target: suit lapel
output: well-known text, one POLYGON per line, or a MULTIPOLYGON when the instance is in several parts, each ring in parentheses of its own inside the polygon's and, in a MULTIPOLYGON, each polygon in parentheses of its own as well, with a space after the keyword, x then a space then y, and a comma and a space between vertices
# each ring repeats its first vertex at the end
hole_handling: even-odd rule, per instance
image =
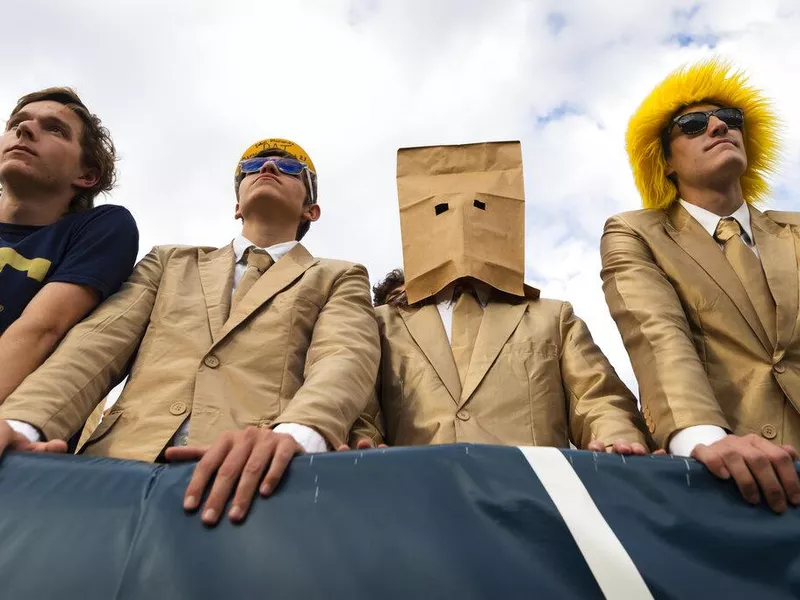
POLYGON ((776 304, 777 341, 776 349, 785 349, 794 332, 797 319, 798 305, 798 268, 794 238, 788 226, 782 227, 754 208, 750 207, 751 222, 754 239, 768 283, 771 292, 776 304))
POLYGON ((420 307, 411 306, 399 308, 399 312, 410 334, 430 363, 449 392, 455 403, 459 401, 461 394, 461 384, 451 348, 438 311, 434 304, 427 304, 420 307))
POLYGON ((522 300, 518 303, 498 302, 491 301, 487 304, 476 340, 461 397, 460 406, 466 402, 481 382, 509 338, 515 330, 528 306, 527 301, 522 300))
POLYGON ((208 254, 198 249, 198 265, 213 343, 217 342, 229 311, 234 269, 234 253, 232 243, 208 254))
POLYGON ((223 339, 252 315, 255 311, 296 280, 310 267, 318 261, 299 243, 262 275, 232 312, 222 328, 219 338, 215 343, 223 339))
POLYGON ((708 233, 679 203, 675 202, 667 211, 668 220, 665 224, 666 231, 681 248, 701 266, 704 270, 731 299, 767 351, 772 352, 772 345, 750 300, 738 277, 716 242, 708 233))

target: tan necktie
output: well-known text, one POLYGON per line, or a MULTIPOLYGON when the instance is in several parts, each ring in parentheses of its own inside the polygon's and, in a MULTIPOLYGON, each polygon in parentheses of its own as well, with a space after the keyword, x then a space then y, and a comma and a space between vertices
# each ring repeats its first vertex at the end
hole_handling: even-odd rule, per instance
POLYGON ((776 340, 776 306, 768 286, 761 262, 752 250, 742 239, 742 228, 738 221, 730 216, 720 220, 715 231, 715 239, 724 245, 723 250, 726 257, 739 278, 749 297, 773 346, 776 340))
POLYGON ((453 310, 452 327, 452 339, 451 343, 453 354, 463 388, 466 377, 483 314, 483 310, 471 289, 465 288, 462 290, 456 289, 457 299, 453 310))
POLYGON ((274 262, 270 255, 266 251, 252 247, 245 252, 245 259, 247 263, 247 269, 236 287, 232 301, 231 308, 232 312, 241 300, 245 297, 248 292, 265 271, 271 267, 274 262))

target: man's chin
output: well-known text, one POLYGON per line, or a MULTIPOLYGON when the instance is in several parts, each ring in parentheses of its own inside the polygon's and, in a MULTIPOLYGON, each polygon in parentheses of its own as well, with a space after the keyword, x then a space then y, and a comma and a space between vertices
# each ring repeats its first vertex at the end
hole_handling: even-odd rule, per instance
POLYGON ((711 179, 734 179, 739 178, 745 173, 747 166, 746 159, 738 152, 728 151, 715 159, 712 164, 708 165, 707 173, 711 179))
POLYGON ((6 156, 0 160, 0 181, 10 186, 21 185, 29 185, 37 179, 38 179, 36 170, 31 167, 31 165, 24 160, 15 156, 10 157, 6 156))

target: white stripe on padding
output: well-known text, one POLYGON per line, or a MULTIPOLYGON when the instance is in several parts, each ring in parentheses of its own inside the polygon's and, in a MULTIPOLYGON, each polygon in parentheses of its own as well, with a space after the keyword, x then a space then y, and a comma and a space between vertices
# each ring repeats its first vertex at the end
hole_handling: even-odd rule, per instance
POLYGON ((638 570, 627 552, 602 515, 578 476, 561 451, 556 448, 540 447, 518 447, 540 480, 567 526, 601 590, 607 600, 652 599, 652 595, 638 570))

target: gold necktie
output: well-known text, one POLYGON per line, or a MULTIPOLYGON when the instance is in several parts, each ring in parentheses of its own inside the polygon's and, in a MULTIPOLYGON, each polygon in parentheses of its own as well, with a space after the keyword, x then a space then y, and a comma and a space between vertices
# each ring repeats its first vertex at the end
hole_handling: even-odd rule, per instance
POLYGON ((720 220, 715 231, 714 239, 723 244, 724 254, 739 278, 773 346, 776 342, 776 306, 768 286, 761 262, 752 250, 745 243, 742 238, 742 229, 736 218, 728 217, 720 220))
POLYGON ((231 306, 232 312, 265 271, 271 267, 273 263, 271 256, 263 250, 252 247, 245 252, 245 259, 247 263, 247 269, 236 287, 231 306))
POLYGON ((483 310, 472 291, 468 288, 462 290, 455 303, 452 321, 452 340, 451 344, 454 357, 463 388, 466 377, 483 314, 483 310))

